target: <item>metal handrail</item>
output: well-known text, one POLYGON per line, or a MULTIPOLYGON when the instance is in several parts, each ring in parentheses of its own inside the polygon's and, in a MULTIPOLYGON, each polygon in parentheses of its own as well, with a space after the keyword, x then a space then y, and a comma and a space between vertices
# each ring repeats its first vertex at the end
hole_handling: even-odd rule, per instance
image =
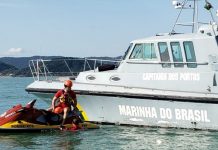
POLYGON ((65 59, 59 59, 45 60, 41 59, 31 60, 29 62, 29 67, 34 80, 44 80, 48 81, 53 80, 57 80, 59 76, 75 77, 73 78, 77 77, 80 72, 83 71, 93 70, 95 73, 97 67, 104 64, 113 64, 117 66, 118 67, 121 61, 122 60, 105 60, 97 59, 77 58, 70 58, 72 59, 67 58, 65 59), (66 68, 63 70, 60 71, 62 72, 55 72, 55 69, 58 70, 58 67, 61 69, 62 68, 66 68), (52 66, 52 62, 54 64, 55 62, 55 60, 58 65, 62 65, 61 66, 57 66, 52 66), (77 67, 79 66, 80 68, 77 67))

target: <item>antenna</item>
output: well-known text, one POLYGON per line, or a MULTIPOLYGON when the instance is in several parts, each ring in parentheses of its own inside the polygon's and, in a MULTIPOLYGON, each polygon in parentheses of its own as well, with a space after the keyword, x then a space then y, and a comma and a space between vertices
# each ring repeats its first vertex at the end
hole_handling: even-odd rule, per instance
POLYGON ((192 33, 193 33, 198 30, 199 26, 198 21, 198 1, 194 0, 193 4, 194 2, 193 6, 194 4, 193 11, 193 18, 192 29, 192 33))
POLYGON ((192 0, 193 1, 194 1, 194 8, 191 4, 187 4, 189 3, 187 2, 191 0, 184 0, 185 1, 180 2, 176 0, 172 0, 172 4, 175 8, 176 9, 180 9, 180 11, 175 22, 171 31, 170 34, 174 34, 175 32, 175 26, 177 25, 188 26, 192 26, 192 32, 194 32, 194 29, 195 23, 194 23, 197 17, 196 17, 198 13, 195 9, 197 6, 195 2, 196 0, 192 0), (185 23, 187 24, 181 23, 183 24, 179 23, 178 22, 178 21, 182 12, 185 9, 193 9, 193 18, 192 25, 185 23))
MULTIPOLYGON (((184 0, 181 2, 178 1, 180 0, 172 0, 172 4, 175 8, 176 9, 180 9, 179 13, 176 20, 170 33, 170 34, 174 34, 175 32, 175 27, 176 25, 187 26, 192 26, 192 33, 196 32, 198 31, 200 22, 198 20, 198 1, 201 1, 199 0, 184 0), (181 14, 184 9, 193 9, 192 22, 186 23, 178 23, 179 17, 180 19, 181 14)), ((204 8, 209 11, 213 22, 217 24, 215 20, 211 11, 211 9, 214 7, 207 1, 209 0, 203 0, 205 1, 205 5, 204 8)), ((218 9, 216 13, 217 15, 218 17, 218 9)), ((205 23, 200 23, 203 24, 207 24, 205 23)))
POLYGON ((205 4, 206 3, 204 7, 204 8, 210 12, 211 17, 214 23, 215 22, 216 22, 211 11, 211 9, 214 7, 210 4, 212 3, 210 3, 206 0, 205 0, 205 4))

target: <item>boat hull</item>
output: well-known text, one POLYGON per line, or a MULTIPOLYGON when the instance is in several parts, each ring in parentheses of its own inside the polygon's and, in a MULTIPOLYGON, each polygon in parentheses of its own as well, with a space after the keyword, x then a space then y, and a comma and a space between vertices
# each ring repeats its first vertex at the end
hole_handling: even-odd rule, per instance
MULTIPOLYGON (((77 94, 78 100, 78 105, 80 110, 83 116, 86 121, 103 123, 123 125, 137 125, 141 126, 162 127, 185 128, 199 129, 214 130, 218 130, 218 116, 217 118, 218 110, 218 102, 198 101, 193 101, 188 99, 180 101, 173 99, 144 98, 123 97, 113 96, 92 95, 84 94, 86 95, 77 94)), ((53 95, 52 93, 48 94, 42 93, 34 93, 40 97, 49 97, 50 100, 53 95)))
MULTIPOLYGON (((60 130, 60 125, 44 125, 36 124, 24 121, 25 120, 21 120, 17 121, 12 121, 5 124, 1 126, 0 127, 0 133, 5 132, 36 132, 47 131, 56 130, 60 130)), ((82 130, 91 129, 98 129, 99 127, 98 125, 91 123, 88 122, 78 123, 78 129, 84 129, 82 130)), ((70 129, 72 128, 72 124, 65 124, 66 129, 70 129)))

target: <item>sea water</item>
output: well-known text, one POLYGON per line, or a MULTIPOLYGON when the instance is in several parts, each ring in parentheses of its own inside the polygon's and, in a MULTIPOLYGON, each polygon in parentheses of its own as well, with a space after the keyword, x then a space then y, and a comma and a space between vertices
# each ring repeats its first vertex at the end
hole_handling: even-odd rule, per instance
MULTIPOLYGON (((75 149, 84 150, 88 149, 92 150, 95 149, 100 150, 111 149, 115 150, 138 149, 181 149, 188 150, 186 149, 194 150, 192 149, 201 150, 209 149, 213 150, 218 149, 218 132, 210 131, 183 129, 150 128, 142 127, 103 125, 102 124, 100 129, 72 132, 67 132, 55 131, 51 132, 29 133, 0 133, 0 149, 4 150, 8 149, 12 150, 14 149, 18 150, 31 149, 47 149, 68 150, 75 149)), ((28 102, 33 99, 37 99, 36 106, 38 108, 44 109, 50 107, 50 102, 47 100, 39 99, 33 95, 29 94, 25 91, 25 87, 33 81, 33 78, 4 77, 0 77, 0 114, 18 103, 24 105, 28 102)))

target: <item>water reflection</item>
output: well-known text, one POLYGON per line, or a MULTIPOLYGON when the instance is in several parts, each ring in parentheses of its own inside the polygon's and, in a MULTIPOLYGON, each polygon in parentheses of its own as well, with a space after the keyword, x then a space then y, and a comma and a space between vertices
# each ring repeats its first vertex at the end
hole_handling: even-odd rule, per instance
POLYGON ((111 149, 124 149, 122 150, 131 149, 185 149, 196 149, 200 150, 209 149, 216 149, 218 145, 218 132, 201 131, 174 129, 150 128, 133 127, 115 126, 101 126, 101 128, 97 130, 92 130, 73 132, 63 132, 57 131, 40 133, 6 134, 0 134, 0 149, 51 149, 61 149, 65 150, 74 149, 96 149, 100 150, 111 149))
POLYGON ((183 150, 192 149, 204 150, 207 149, 215 149, 218 145, 217 138, 218 140, 218 132, 201 131, 197 131, 184 129, 173 129, 151 128, 132 127, 114 126, 103 126, 100 130, 96 130, 95 136, 88 133, 80 133, 83 134, 88 134, 92 137, 90 139, 86 139, 81 141, 81 145, 78 146, 81 149, 87 148, 87 143, 95 143, 95 145, 102 145, 97 149, 185 149, 183 150))
POLYGON ((78 133, 68 132, 63 133, 59 131, 55 131, 57 132, 53 132, 47 133, 49 132, 43 133, 26 133, 16 134, 8 133, 0 134, 0 140, 1 138, 0 145, 0 149, 21 149, 19 150, 28 149, 60 149, 64 150, 73 149, 76 145, 80 145, 81 141, 81 139, 75 135, 78 133))

